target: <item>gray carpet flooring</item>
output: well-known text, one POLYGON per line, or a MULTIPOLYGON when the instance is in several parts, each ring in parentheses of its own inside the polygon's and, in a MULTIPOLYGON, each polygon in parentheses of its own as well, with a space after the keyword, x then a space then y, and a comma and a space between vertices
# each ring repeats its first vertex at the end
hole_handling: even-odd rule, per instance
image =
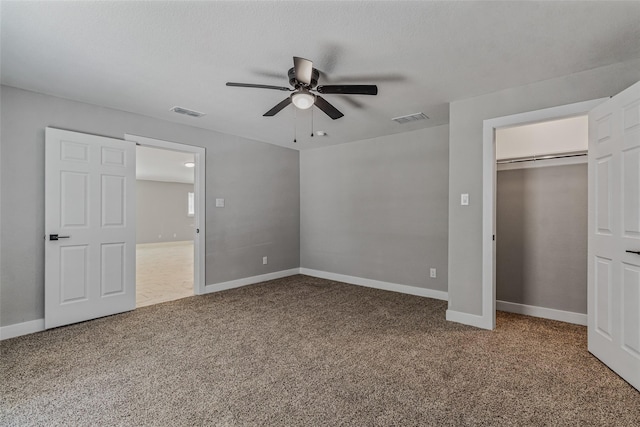
POLYGON ((145 426, 219 425, 224 426, 354 426, 593 425, 640 426, 640 394, 587 352, 585 327, 499 312, 496 331, 486 331, 445 321, 446 302, 349 285, 300 275, 248 287, 141 308, 134 311, 0 342, 0 425, 82 426, 99 425, 145 426))

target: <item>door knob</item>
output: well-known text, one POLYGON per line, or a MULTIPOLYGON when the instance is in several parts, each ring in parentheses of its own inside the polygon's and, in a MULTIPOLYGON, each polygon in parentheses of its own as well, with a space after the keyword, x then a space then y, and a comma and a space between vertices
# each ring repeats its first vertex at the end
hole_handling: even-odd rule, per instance
POLYGON ((61 239, 66 239, 72 237, 70 236, 60 236, 57 234, 50 234, 50 236, 49 237, 51 241, 55 241, 61 239))

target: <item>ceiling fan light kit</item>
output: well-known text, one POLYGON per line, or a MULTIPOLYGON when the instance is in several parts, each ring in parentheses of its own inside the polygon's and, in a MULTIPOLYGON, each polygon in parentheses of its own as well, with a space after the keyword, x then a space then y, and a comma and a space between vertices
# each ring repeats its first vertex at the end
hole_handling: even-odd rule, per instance
POLYGON ((292 103, 299 109, 308 109, 315 105, 332 119, 336 120, 344 115, 331 104, 320 96, 312 93, 312 91, 324 94, 359 95, 377 95, 377 85, 334 85, 316 86, 320 75, 319 71, 313 67, 312 61, 298 57, 293 57, 294 67, 288 70, 288 74, 289 82, 293 89, 287 87, 244 83, 227 82, 226 86, 280 90, 293 92, 291 96, 282 101, 264 114, 265 117, 273 116, 292 103))
POLYGON ((291 96, 291 100, 296 107, 303 110, 312 107, 315 101, 315 96, 307 90, 302 90, 299 92, 293 93, 291 96))

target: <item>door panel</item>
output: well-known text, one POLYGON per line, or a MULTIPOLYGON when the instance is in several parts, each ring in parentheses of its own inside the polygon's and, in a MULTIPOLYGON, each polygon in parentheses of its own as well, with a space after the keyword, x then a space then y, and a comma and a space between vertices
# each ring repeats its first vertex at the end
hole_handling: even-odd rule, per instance
POLYGON ((135 143, 56 129, 47 128, 45 151, 45 240, 45 326, 49 328, 117 313, 135 308, 135 143))
POLYGON ((126 266, 125 245, 122 243, 101 244, 101 295, 104 296, 120 294, 125 292, 125 276, 126 266))
POLYGON ((103 175, 102 178, 102 227, 125 227, 126 198, 125 187, 126 182, 124 177, 120 176, 103 175))
POLYGON ((625 130, 629 130, 636 127, 640 127, 640 102, 635 102, 625 107, 624 112, 624 126, 625 130))
POLYGON ((638 238, 640 235, 640 198, 634 196, 640 193, 640 146, 623 152, 624 161, 623 164, 623 200, 624 204, 623 209, 623 227, 625 236, 638 238))
POLYGON ((60 159, 67 161, 74 161, 87 163, 89 160, 89 148, 87 144, 68 141, 61 141, 61 152, 60 159))
POLYGON ((126 160, 126 154, 124 150, 104 147, 102 149, 102 165, 108 165, 124 167, 126 166, 125 158, 126 160))
POLYGON ((88 212, 89 208, 88 203, 89 198, 88 179, 88 175, 84 173, 62 171, 60 188, 61 194, 61 209, 60 213, 61 219, 60 227, 88 227, 88 212))
POLYGON ((85 244, 81 246, 65 246, 60 248, 60 273, 61 303, 68 303, 87 299, 88 295, 88 253, 88 248, 85 244))
POLYGON ((640 251, 640 82, 593 109, 589 114, 589 226, 588 304, 588 350, 636 388, 640 389, 640 256, 632 252, 640 251))
POLYGON ((637 310, 640 305, 640 268, 632 265, 624 264, 623 269, 622 302, 622 346, 636 358, 640 358, 640 311, 637 310))
POLYGON ((596 300, 594 305, 597 331, 608 339, 610 339, 611 311, 611 260, 601 258, 597 258, 596 265, 596 280, 595 285, 596 289, 595 296, 596 300))
POLYGON ((597 143, 600 144, 607 142, 611 136, 611 114, 607 114, 597 119, 597 143))
POLYGON ((598 160, 596 171, 597 176, 596 179, 597 186, 596 193, 596 204, 597 232, 600 234, 611 234, 611 164, 612 156, 607 156, 598 160))

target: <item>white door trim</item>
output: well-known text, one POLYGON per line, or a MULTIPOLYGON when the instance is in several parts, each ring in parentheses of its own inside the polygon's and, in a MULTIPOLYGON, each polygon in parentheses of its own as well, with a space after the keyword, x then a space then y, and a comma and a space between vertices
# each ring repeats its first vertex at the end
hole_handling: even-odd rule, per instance
POLYGON ((501 128, 534 123, 586 114, 593 108, 609 98, 601 98, 593 100, 500 117, 483 121, 483 187, 482 252, 482 308, 481 323, 487 329, 495 329, 496 296, 495 279, 495 244, 493 237, 495 233, 496 175, 495 130, 501 128))
POLYGON ((194 154, 195 168, 194 184, 195 202, 195 210, 194 221, 196 229, 199 231, 194 238, 194 294, 200 295, 205 293, 205 251, 206 219, 205 212, 206 200, 205 181, 206 173, 205 169, 206 165, 206 148, 151 138, 129 134, 124 135, 125 140, 135 142, 137 145, 190 153, 194 154))

